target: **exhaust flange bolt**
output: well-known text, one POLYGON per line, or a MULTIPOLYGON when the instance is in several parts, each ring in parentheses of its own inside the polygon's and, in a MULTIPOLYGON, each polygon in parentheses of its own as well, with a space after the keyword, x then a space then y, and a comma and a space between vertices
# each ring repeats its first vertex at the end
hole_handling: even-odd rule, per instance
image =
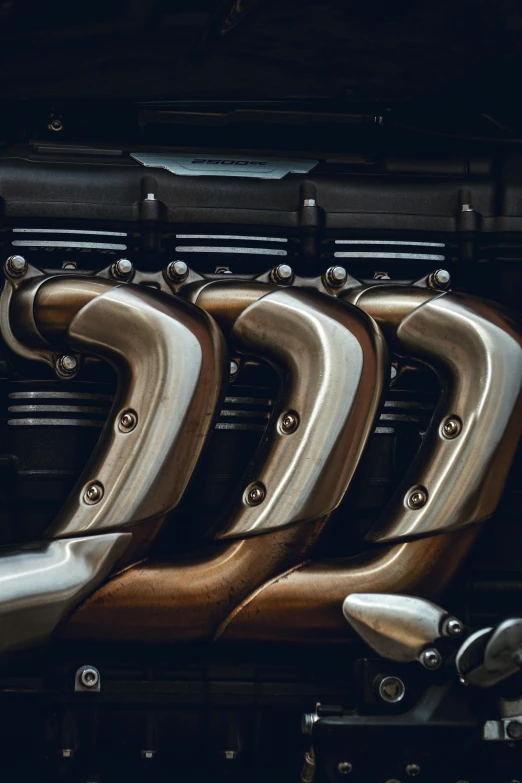
POLYGON ((272 270, 272 278, 275 283, 283 285, 290 285, 294 278, 294 274, 291 266, 287 264, 280 264, 272 270))
POLYGON ((338 288, 342 286, 346 283, 347 277, 347 272, 345 268, 341 266, 333 266, 328 269, 325 276, 327 284, 331 287, 338 288))
POLYGON ((263 502, 266 495, 266 491, 263 485, 258 483, 252 485, 246 490, 245 497, 247 504, 251 506, 256 506, 263 502))
POLYGON ((407 499, 407 503, 408 507, 414 510, 420 509, 426 504, 427 500, 427 494, 422 488, 417 488, 410 493, 407 499))
POLYGON ((121 416, 119 422, 118 427, 121 432, 128 433, 135 429, 137 424, 138 420, 137 414, 132 410, 126 410, 121 416))
POLYGON ((420 662, 426 669, 430 670, 434 670, 440 667, 442 661, 440 653, 434 648, 430 648, 423 651, 420 657, 420 662))
POLYGON ((451 276, 448 270, 442 269, 438 269, 430 274, 428 283, 430 287, 436 290, 446 290, 450 287, 451 283, 451 276))
POLYGON ((83 497, 83 501, 89 505, 94 505, 98 503, 102 498, 104 493, 103 487, 99 482, 94 482, 88 485, 84 493, 83 497))
POLYGON ((56 370, 57 374, 63 377, 70 377, 76 374, 78 370, 79 366, 78 361, 75 356, 69 355, 63 355, 57 360, 56 365, 56 370))
POLYGON ((123 258, 117 261, 113 264, 111 268, 111 272, 112 276, 118 280, 124 281, 128 281, 133 277, 134 273, 134 267, 132 263, 129 259, 123 258))
POLYGON ((448 418, 444 423, 442 427, 442 432, 443 436, 447 439, 452 439, 456 437, 460 434, 462 428, 462 424, 458 419, 454 418, 448 418))
POLYGON ((6 262, 5 269, 6 273, 11 277, 21 277, 26 274, 28 267, 28 263, 24 257, 20 255, 13 255, 8 258, 6 262))
POLYGON ((187 263, 181 260, 177 260, 169 263, 166 270, 167 278, 172 282, 177 283, 181 282, 187 278, 189 270, 187 263))

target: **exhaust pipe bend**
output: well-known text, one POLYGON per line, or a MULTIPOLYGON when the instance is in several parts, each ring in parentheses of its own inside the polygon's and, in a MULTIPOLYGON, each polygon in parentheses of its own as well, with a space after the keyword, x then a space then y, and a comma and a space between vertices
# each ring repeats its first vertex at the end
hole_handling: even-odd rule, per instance
POLYGON ((0 582, 6 586, 7 601, 0 601, 0 650, 10 650, 38 642, 51 633, 60 619, 106 577, 117 562, 120 567, 136 558, 146 539, 158 530, 166 514, 178 505, 213 425, 228 364, 226 346, 220 330, 208 314, 182 300, 134 286, 116 285, 109 281, 71 276, 50 278, 32 269, 27 282, 7 280, 0 302, 2 330, 6 341, 26 358, 39 358, 52 364, 57 346, 103 358, 115 368, 119 384, 109 417, 94 452, 58 516, 44 536, 44 543, 24 551, 4 552, 0 557, 0 582))

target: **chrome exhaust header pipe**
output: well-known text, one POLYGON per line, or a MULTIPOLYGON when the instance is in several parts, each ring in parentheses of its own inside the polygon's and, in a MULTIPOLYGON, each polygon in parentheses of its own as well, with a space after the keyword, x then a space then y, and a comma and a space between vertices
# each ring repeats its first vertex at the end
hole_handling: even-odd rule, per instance
POLYGON ((135 541, 143 551, 143 526, 147 537, 158 530, 166 514, 175 508, 183 494, 211 430, 221 400, 223 383, 228 365, 226 345, 219 329, 211 316, 182 300, 132 285, 118 285, 102 279, 76 276, 50 277, 33 269, 23 281, 8 278, 0 299, 0 314, 3 336, 10 347, 23 356, 55 365, 61 346, 74 353, 100 357, 114 366, 118 381, 116 397, 96 449, 40 547, 0 555, 0 584, 6 584, 6 592, 0 595, 0 649, 7 650, 38 642, 51 633, 62 616, 102 581, 117 562, 122 566, 137 558, 135 541), (33 618, 36 611, 39 621, 24 629, 26 616, 33 618))

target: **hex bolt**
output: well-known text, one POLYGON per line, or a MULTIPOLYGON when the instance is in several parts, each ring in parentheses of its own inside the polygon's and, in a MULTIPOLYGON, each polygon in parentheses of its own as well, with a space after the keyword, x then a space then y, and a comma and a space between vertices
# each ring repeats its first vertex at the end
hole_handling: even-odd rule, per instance
POLYGON ((249 487, 246 491, 246 495, 245 499, 248 505, 252 506, 256 506, 263 502, 266 495, 266 491, 263 485, 259 483, 255 483, 249 487))
POLYGON ((445 621, 443 629, 443 635, 451 637, 456 638, 461 636, 464 629, 463 625, 457 618, 451 617, 445 621))
POLYGON ((462 425, 459 419, 451 417, 444 422, 442 426, 442 432, 443 436, 447 439, 453 439, 459 435, 462 429, 462 425))
POLYGON ((427 493, 422 488, 417 488, 410 493, 407 499, 407 503, 408 507, 414 510, 421 508, 426 504, 427 500, 427 493))
POLYGON ((134 267, 131 261, 125 258, 121 258, 113 264, 111 268, 111 272, 112 276, 119 280, 130 280, 134 274, 134 267))
POLYGON ((429 286, 434 289, 439 290, 445 290, 449 288, 451 283, 451 276, 448 270, 442 269, 438 269, 430 274, 428 281, 429 286))
POLYGON ((155 755, 155 751, 147 749, 148 750, 142 750, 141 753, 142 758, 148 760, 153 759, 155 755))
POLYGON ((73 749, 65 748, 67 749, 62 749, 62 757, 65 758, 72 758, 74 754, 74 750, 73 749))
POLYGON ((407 775, 411 777, 415 777, 419 775, 421 770, 420 766, 418 764, 412 763, 414 764, 409 764, 407 765, 405 770, 407 775))
POLYGON ((20 255, 13 255, 8 258, 5 266, 5 270, 8 275, 12 277, 22 277, 27 271, 28 267, 28 263, 24 257, 20 255))
POLYGON ((235 379, 237 376, 239 372, 239 365, 237 361, 235 360, 231 360, 230 363, 230 372, 229 370, 230 379, 235 379))
POLYGON ((97 669, 93 667, 85 667, 80 675, 80 680, 83 686, 87 688, 95 688, 99 683, 100 679, 100 675, 97 669))
POLYGON ((403 700, 406 693, 406 686, 402 679, 396 676, 389 675, 382 678, 379 683, 378 690, 378 694, 381 700, 389 704, 396 704, 403 700))
POLYGON ((328 269, 325 276, 326 281, 328 285, 334 288, 340 287, 344 285, 347 279, 347 272, 345 268, 341 266, 333 266, 328 269))
POLYGON ((88 485, 84 493, 83 498, 84 502, 90 505, 94 505, 98 503, 102 498, 104 493, 103 486, 98 482, 93 482, 88 485))
POLYGON ((168 264, 166 271, 167 278, 172 282, 180 282, 184 280, 188 275, 189 270, 188 266, 186 262, 181 260, 176 260, 168 264))
POLYGON ((442 660, 440 653, 434 648, 430 648, 423 651, 420 657, 420 662, 426 669, 430 670, 434 670, 440 667, 442 660))
POLYGON ((56 365, 56 371, 58 375, 69 377, 73 375, 77 372, 79 364, 77 358, 71 355, 63 355, 57 360, 56 365))
POLYGON ((337 769, 338 773, 342 775, 346 775, 351 773, 353 769, 353 765, 349 762, 345 761, 341 761, 337 766, 337 769))
POLYGON ((506 731, 509 737, 509 738, 518 740, 522 739, 522 722, 518 720, 512 720, 507 724, 506 731))
POLYGON ((138 421, 137 415, 135 411, 129 409, 122 414, 119 421, 118 427, 121 432, 128 433, 135 429, 138 421))
POLYGON ((273 281, 279 284, 288 285, 293 281, 294 275, 293 271, 291 266, 287 264, 280 264, 273 269, 271 274, 273 281))
POLYGON ((280 429, 283 434, 290 434, 296 431, 299 425, 300 420, 298 414, 293 411, 288 411, 282 415, 280 421, 280 429))
POLYGON ((222 755, 226 761, 237 760, 238 755, 237 751, 233 750, 226 750, 222 752, 222 755))

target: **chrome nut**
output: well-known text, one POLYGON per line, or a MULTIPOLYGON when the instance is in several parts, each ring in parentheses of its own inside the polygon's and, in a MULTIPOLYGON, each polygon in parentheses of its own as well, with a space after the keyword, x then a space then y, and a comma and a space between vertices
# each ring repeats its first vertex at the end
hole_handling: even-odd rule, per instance
POLYGON ((180 260, 176 260, 168 264, 166 271, 167 278, 172 282, 176 283, 184 281, 188 275, 189 270, 188 266, 185 261, 180 260))
POLYGON ((280 431, 284 434, 290 434, 296 431, 299 426, 300 421, 297 413, 293 411, 288 411, 282 415, 279 421, 279 425, 280 431))
POLYGON ((111 269, 111 273, 113 277, 119 280, 126 281, 130 280, 134 274, 134 267, 132 263, 129 259, 123 258, 117 261, 112 265, 111 269))
POLYGON ((428 498, 427 494, 425 490, 421 488, 417 488, 409 494, 407 500, 407 504, 410 509, 416 510, 423 507, 426 503, 428 498))
POLYGON ((458 436, 462 429, 462 424, 459 419, 453 417, 446 419, 442 426, 442 432, 443 436, 447 439, 452 439, 458 436))
POLYGON ((93 482, 86 487, 83 497, 83 501, 89 505, 94 505, 98 503, 103 497, 104 491, 102 484, 98 482, 93 482))
POLYGON ((8 258, 6 262, 5 269, 6 273, 11 277, 22 277, 27 271, 28 267, 28 263, 24 257, 20 255, 13 255, 8 258))
POLYGON ((330 287, 336 288, 340 287, 344 285, 347 279, 347 272, 345 268, 341 266, 333 266, 328 269, 325 275, 325 279, 327 283, 330 287))
POLYGON ((137 425, 138 419, 136 412, 130 409, 122 414, 119 421, 118 427, 121 432, 128 433, 135 429, 137 425))
POLYGON ((274 282, 279 284, 286 285, 291 284, 294 278, 294 274, 291 266, 287 264, 280 264, 272 270, 271 276, 274 282))
POLYGON ((75 356, 69 355, 63 355, 57 360, 55 369, 58 375, 62 376, 67 377, 73 376, 77 372, 79 365, 78 361, 75 356))
POLYGON ((248 505, 252 506, 256 506, 263 502, 266 496, 266 490, 264 486, 260 483, 255 483, 249 486, 245 492, 245 500, 248 505))

